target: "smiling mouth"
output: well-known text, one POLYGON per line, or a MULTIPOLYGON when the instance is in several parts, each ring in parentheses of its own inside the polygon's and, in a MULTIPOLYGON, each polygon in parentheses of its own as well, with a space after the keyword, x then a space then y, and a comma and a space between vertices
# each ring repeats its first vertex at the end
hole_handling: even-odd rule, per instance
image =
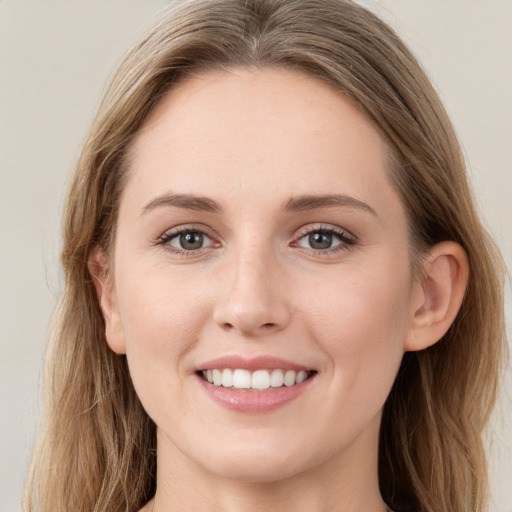
POLYGON ((285 387, 291 387, 301 383, 312 377, 317 371, 300 371, 276 369, 269 370, 263 369, 252 371, 244 369, 210 369, 197 372, 202 379, 215 386, 239 390, 252 391, 261 391, 285 387))

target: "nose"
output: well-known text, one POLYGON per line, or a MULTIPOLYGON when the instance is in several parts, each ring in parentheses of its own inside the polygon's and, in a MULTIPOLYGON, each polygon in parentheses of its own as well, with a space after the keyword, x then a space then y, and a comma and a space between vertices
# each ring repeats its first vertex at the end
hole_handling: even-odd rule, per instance
POLYGON ((274 258, 259 254, 241 255, 226 262, 225 272, 219 276, 223 281, 222 292, 216 304, 214 312, 214 320, 223 330, 236 332, 246 337, 260 337, 280 331, 286 327, 290 320, 290 308, 286 297, 285 274, 274 258))

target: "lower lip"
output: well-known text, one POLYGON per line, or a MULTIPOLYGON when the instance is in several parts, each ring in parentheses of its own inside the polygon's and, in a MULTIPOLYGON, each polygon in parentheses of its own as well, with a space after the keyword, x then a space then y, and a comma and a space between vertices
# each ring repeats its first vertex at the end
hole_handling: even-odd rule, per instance
POLYGON ((228 409, 244 413, 262 413, 272 411, 288 403, 301 395, 315 380, 316 374, 299 384, 288 387, 270 388, 266 390, 257 391, 251 390, 239 390, 220 386, 216 386, 204 380, 198 376, 202 388, 211 399, 228 409))

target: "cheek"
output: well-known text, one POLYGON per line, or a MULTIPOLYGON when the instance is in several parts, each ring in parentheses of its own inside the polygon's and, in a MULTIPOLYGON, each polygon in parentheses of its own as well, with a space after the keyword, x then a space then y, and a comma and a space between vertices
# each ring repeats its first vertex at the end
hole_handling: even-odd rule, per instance
MULTIPOLYGON (((309 312, 305 324, 310 330, 310 334, 329 357, 335 378, 343 381, 343 388, 348 389, 357 385, 390 388, 394 379, 404 352, 403 345, 408 326, 410 283, 408 273, 403 271, 392 271, 392 266, 377 263, 333 275, 328 279, 317 282, 315 286, 308 286, 313 291, 308 294, 296 294, 303 298, 302 309, 309 312)), ((408 269, 407 262, 402 268, 408 269)))
POLYGON ((187 280, 178 280, 164 269, 155 267, 147 271, 140 265, 137 273, 127 271, 120 266, 117 289, 119 300, 119 309, 126 348, 126 355, 131 377, 138 396, 150 417, 159 425, 174 425, 172 418, 189 413, 194 402, 190 399, 189 390, 186 385, 186 366, 183 362, 187 355, 195 346, 200 336, 201 326, 207 316, 204 305, 205 299, 200 296, 205 292, 187 280))
POLYGON ((157 268, 146 271, 139 265, 139 273, 127 272, 119 267, 119 278, 117 287, 122 327, 126 345, 127 356, 134 381, 145 373, 153 376, 157 374, 167 382, 175 378, 182 367, 180 361, 199 339, 201 327, 207 317, 204 295, 206 291, 189 280, 177 279, 175 275, 157 268))

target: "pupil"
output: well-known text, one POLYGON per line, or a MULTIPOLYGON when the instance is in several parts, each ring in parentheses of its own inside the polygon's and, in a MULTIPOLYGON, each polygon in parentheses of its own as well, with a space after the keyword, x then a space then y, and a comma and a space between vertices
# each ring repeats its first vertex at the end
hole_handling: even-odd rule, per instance
POLYGON ((309 242, 311 247, 315 249, 327 249, 331 247, 332 241, 332 235, 328 233, 317 232, 309 234, 309 242))
POLYGON ((180 235, 180 244, 183 249, 191 250, 200 249, 203 243, 203 235, 198 232, 189 232, 184 234, 180 235))

